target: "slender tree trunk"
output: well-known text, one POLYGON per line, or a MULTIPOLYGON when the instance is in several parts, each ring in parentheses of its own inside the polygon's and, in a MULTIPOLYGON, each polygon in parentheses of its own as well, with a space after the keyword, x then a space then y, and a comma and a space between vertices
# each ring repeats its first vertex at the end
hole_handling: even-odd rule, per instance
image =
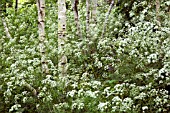
POLYGON ((82 40, 82 34, 79 22, 78 9, 79 0, 72 0, 72 7, 74 12, 74 16, 75 22, 77 29, 77 33, 76 33, 82 40))
POLYGON ((9 31, 8 25, 6 21, 6 1, 0 1, 0 6, 1 4, 0 9, 0 15, 3 25, 5 33, 7 38, 12 39, 11 35, 9 31))
POLYGON ((89 37, 89 25, 90 21, 89 23, 90 19, 90 0, 86 0, 86 34, 88 39, 89 37))
POLYGON ((97 24, 97 18, 96 20, 97 10, 97 0, 92 0, 92 22, 93 24, 97 24))
POLYGON ((18 0, 16 0, 15 5, 15 12, 17 12, 18 8, 18 0))
POLYGON ((63 52, 65 41, 67 40, 66 35, 66 6, 65 2, 67 1, 64 0, 58 0, 58 61, 59 59, 58 63, 58 67, 59 75, 61 74, 61 76, 65 76, 67 73, 67 58, 63 52))
POLYGON ((103 38, 104 38, 104 34, 106 29, 106 24, 107 26, 109 16, 114 5, 114 0, 112 0, 111 4, 110 5, 109 9, 106 15, 105 21, 103 26, 102 37, 103 38))
POLYGON ((8 26, 6 22, 5 17, 2 17, 2 21, 4 28, 7 38, 12 39, 11 35, 9 31, 8 26))
POLYGON ((41 56, 42 71, 44 74, 48 74, 49 72, 49 71, 46 59, 45 48, 45 0, 37 0, 38 15, 38 23, 39 35, 39 39, 40 43, 39 44, 41 56))
POLYGON ((160 26, 161 22, 159 14, 160 10, 160 0, 156 0, 156 17, 158 25, 160 26))

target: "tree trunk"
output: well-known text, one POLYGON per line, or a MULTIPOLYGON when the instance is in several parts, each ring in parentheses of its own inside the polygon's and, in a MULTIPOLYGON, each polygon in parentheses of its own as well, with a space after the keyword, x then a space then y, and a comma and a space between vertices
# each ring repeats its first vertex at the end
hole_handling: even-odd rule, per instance
POLYGON ((106 15, 105 21, 103 26, 102 37, 103 39, 104 37, 104 35, 107 23, 108 23, 108 19, 112 9, 114 5, 114 0, 112 0, 111 4, 110 5, 109 9, 106 15))
POLYGON ((8 25, 6 21, 6 1, 0 1, 0 16, 3 24, 4 30, 6 34, 6 37, 10 39, 12 39, 11 35, 9 31, 8 25))
POLYGON ((11 35, 9 31, 8 26, 6 22, 5 17, 2 17, 2 21, 4 28, 7 38, 12 39, 11 35))
POLYGON ((47 74, 49 73, 49 71, 46 59, 45 50, 45 0, 37 0, 38 15, 38 23, 39 35, 39 39, 40 43, 39 44, 41 56, 42 71, 42 73, 47 74))
POLYGON ((18 6, 18 0, 16 0, 15 5, 15 12, 17 12, 18 6))
POLYGON ((67 71, 67 58, 64 53, 63 50, 64 48, 63 47, 65 43, 66 39, 67 41, 66 34, 66 4, 65 2, 67 1, 63 0, 58 0, 58 61, 59 59, 58 63, 58 67, 59 75, 61 74, 61 76, 65 76, 67 71))
POLYGON ((92 22, 93 24, 97 24, 97 18, 96 20, 97 10, 97 0, 92 0, 92 22))
POLYGON ((89 23, 90 19, 90 0, 86 0, 86 34, 88 39, 89 37, 89 25, 90 21, 89 23))
POLYGON ((74 12, 74 16, 75 22, 77 29, 77 33, 76 33, 79 37, 80 38, 82 39, 82 34, 79 22, 78 12, 78 8, 79 0, 72 0, 72 7, 74 12))
POLYGON ((160 0, 156 0, 156 14, 157 24, 160 26, 161 23, 159 22, 161 21, 160 18, 159 14, 160 10, 159 12, 160 8, 160 0))

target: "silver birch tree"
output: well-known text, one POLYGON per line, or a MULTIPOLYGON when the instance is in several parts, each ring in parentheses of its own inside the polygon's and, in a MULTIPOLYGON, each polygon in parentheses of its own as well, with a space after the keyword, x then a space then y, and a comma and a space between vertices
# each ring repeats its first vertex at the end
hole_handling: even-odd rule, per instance
POLYGON ((67 71, 67 57, 65 56, 63 51, 65 42, 67 40, 66 35, 66 4, 65 2, 67 1, 63 0, 58 0, 58 66, 59 76, 61 73, 61 76, 65 76, 67 71))
POLYGON ((0 18, 2 19, 3 26, 6 34, 7 38, 12 39, 11 35, 9 31, 7 22, 6 21, 5 17, 0 18))
POLYGON ((90 21, 89 23, 90 19, 90 0, 86 0, 86 34, 88 39, 89 37, 89 27, 90 21))
POLYGON ((48 74, 49 72, 49 71, 46 59, 45 48, 45 0, 37 0, 38 17, 38 22, 39 36, 39 41, 40 41, 39 45, 41 57, 42 71, 44 74, 48 74))
POLYGON ((161 20, 159 15, 160 9, 160 0, 156 0, 156 15, 157 23, 160 27, 161 25, 161 20))
POLYGON ((86 32, 87 38, 91 37, 89 36, 92 35, 90 31, 92 31, 92 30, 95 26, 97 23, 97 18, 96 20, 97 12, 97 5, 98 1, 96 0, 86 0, 86 32))

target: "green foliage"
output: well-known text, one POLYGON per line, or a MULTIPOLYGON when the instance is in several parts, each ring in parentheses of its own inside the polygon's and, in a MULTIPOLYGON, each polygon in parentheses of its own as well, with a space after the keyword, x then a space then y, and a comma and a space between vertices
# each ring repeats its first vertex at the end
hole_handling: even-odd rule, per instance
POLYGON ((53 1, 46 1, 46 52, 50 71, 49 75, 45 76, 41 73, 40 55, 38 45, 39 43, 37 29, 37 9, 35 4, 30 6, 26 5, 18 10, 18 14, 16 16, 13 9, 7 9, 8 16, 6 17, 10 32, 13 38, 12 39, 8 39, 5 34, 2 22, 0 21, 0 106, 0 112, 4 113, 11 112, 16 112, 20 113, 24 112, 31 113, 43 113, 47 112, 54 113, 122 113, 137 113, 142 112, 151 113, 155 112, 160 113, 168 113, 170 104, 168 93, 165 88, 170 82, 170 32, 170 28, 168 10, 169 2, 162 2, 160 12, 161 24, 157 23, 155 7, 150 2, 144 1, 133 2, 129 11, 129 17, 126 16, 123 8, 123 4, 118 6, 114 7, 109 17, 109 20, 106 28, 105 37, 101 38, 105 15, 108 9, 108 5, 102 7, 98 7, 97 25, 90 24, 90 38, 86 39, 85 26, 86 12, 84 3, 80 3, 81 10, 79 10, 80 21, 83 37, 81 40, 76 34, 76 26, 74 22, 74 15, 72 10, 68 9, 67 14, 67 34, 68 40, 64 47, 64 52, 68 59, 69 68, 66 76, 62 78, 58 77, 57 70, 58 59, 57 38, 57 4, 54 4, 53 1), (25 85, 28 83, 37 91, 36 95, 25 85))

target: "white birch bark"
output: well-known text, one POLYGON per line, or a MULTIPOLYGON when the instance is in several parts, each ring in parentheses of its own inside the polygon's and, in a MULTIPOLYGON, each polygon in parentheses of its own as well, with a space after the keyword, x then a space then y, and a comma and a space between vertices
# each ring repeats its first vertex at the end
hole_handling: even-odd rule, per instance
POLYGON ((11 35, 9 31, 8 26, 6 22, 5 17, 2 17, 2 21, 4 28, 7 38, 12 39, 11 35))
POLYGON ((45 50, 45 0, 37 0, 38 15, 38 23, 39 35, 39 39, 40 43, 39 44, 41 56, 42 71, 44 74, 48 74, 49 72, 49 71, 46 59, 45 50))
POLYGON ((89 27, 90 21, 89 23, 90 19, 90 0, 86 0, 86 34, 88 39, 89 37, 89 27))
POLYGON ((62 74, 60 75, 65 76, 67 72, 67 58, 64 54, 63 52, 65 41, 67 40, 66 35, 66 6, 65 2, 67 1, 63 0, 58 0, 58 54, 59 52, 58 57, 58 67, 59 75, 62 74))

